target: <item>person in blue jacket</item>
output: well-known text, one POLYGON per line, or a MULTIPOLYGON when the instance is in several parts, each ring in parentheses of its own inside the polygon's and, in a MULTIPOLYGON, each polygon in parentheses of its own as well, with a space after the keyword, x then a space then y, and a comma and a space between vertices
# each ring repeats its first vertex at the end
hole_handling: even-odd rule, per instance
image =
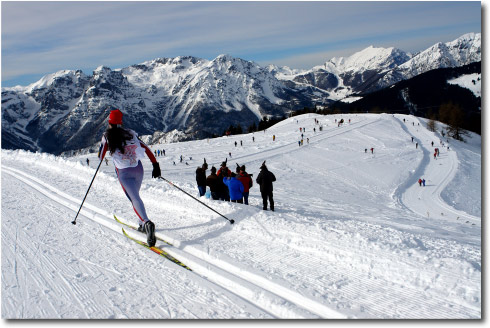
POLYGON ((236 180, 236 175, 235 173, 231 173, 231 177, 224 177, 223 179, 223 183, 228 186, 231 203, 232 202, 239 203, 243 203, 243 197, 244 187, 241 181, 237 179, 236 180))

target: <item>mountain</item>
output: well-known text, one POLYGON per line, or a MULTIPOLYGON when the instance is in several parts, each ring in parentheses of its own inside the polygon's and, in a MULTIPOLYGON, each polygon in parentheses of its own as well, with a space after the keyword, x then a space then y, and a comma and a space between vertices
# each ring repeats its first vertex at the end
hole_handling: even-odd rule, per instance
POLYGON ((475 62, 481 61, 481 34, 469 33, 451 42, 445 43, 438 43, 429 48, 406 62, 396 67, 383 76, 379 81, 364 91, 374 91, 392 85, 397 82, 411 78, 434 69, 463 66, 475 62))
POLYGON ((359 100, 348 103, 338 101, 331 106, 343 112, 376 112, 407 113, 418 116, 427 117, 438 115, 441 104, 453 104, 462 109, 464 115, 461 119, 462 128, 481 134, 481 92, 475 92, 475 89, 481 89, 478 77, 481 81, 481 61, 458 67, 450 67, 431 70, 406 80, 401 81, 387 88, 361 95, 359 100), (468 80, 460 85, 453 80, 468 80))
POLYGON ((373 92, 390 86, 400 81, 411 78, 434 69, 463 66, 475 62, 481 61, 481 33, 468 33, 451 42, 445 43, 438 43, 416 55, 412 55, 396 48, 376 48, 371 46, 348 57, 334 58, 328 61, 322 66, 317 66, 307 71, 296 71, 288 69, 280 71, 278 78, 291 80, 301 83, 308 81, 313 85, 330 92, 330 100, 340 100, 352 94, 359 93, 373 92), (307 77, 312 76, 324 77, 328 75, 337 77, 337 81, 325 86, 320 79, 312 79, 307 77))
POLYGON ((20 148, 35 151, 39 150, 55 154, 93 146, 98 143, 106 126, 107 115, 111 109, 120 108, 125 114, 125 125, 135 130, 141 135, 151 135, 155 138, 166 139, 165 133, 170 132, 180 140, 199 139, 221 134, 231 125, 246 128, 265 116, 280 117, 291 111, 317 105, 327 105, 356 93, 380 90, 388 85, 438 67, 461 66, 473 61, 481 61, 481 34, 468 34, 446 44, 438 44, 414 56, 395 48, 381 48, 369 47, 349 57, 333 58, 324 64, 307 71, 274 66, 262 67, 256 63, 222 54, 213 60, 209 60, 188 56, 172 58, 160 58, 116 70, 101 65, 89 76, 78 70, 74 71, 64 70, 46 76, 37 82, 25 87, 2 88, 2 147, 13 149, 20 148))

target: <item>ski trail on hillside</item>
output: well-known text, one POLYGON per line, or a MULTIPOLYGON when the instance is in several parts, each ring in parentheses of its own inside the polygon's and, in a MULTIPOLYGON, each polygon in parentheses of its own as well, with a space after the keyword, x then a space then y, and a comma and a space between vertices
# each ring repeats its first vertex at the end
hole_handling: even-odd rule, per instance
POLYGON ((422 125, 411 125, 394 116, 402 128, 409 135, 414 137, 414 142, 418 143, 419 147, 423 152, 423 158, 419 165, 405 182, 398 187, 394 194, 399 203, 414 212, 424 217, 445 220, 467 220, 468 223, 480 225, 481 219, 462 211, 457 210, 445 202, 441 197, 441 193, 455 175, 458 168, 458 160, 456 152, 440 149, 440 155, 435 159, 431 158, 435 148, 430 145, 430 141, 437 141, 439 138, 425 128, 424 123, 417 118, 413 117, 414 123, 422 123, 422 125), (426 178, 426 187, 420 187, 416 181, 420 178, 426 178))
MULTIPOLYGON (((286 153, 293 153, 302 151, 303 147, 299 147, 296 140, 284 144, 266 148, 263 150, 234 157, 230 159, 230 163, 237 161, 241 164, 245 164, 248 168, 251 164, 261 163, 265 159, 269 160, 275 157, 284 155, 286 153)), ((382 118, 377 118, 375 119, 364 119, 339 127, 335 127, 331 129, 327 129, 322 132, 317 132, 317 134, 309 138, 310 140, 309 144, 312 145, 340 135, 346 134, 351 131, 357 129, 370 125, 378 123, 382 118)), ((194 167, 190 166, 185 168, 173 168, 165 169, 165 173, 195 171, 194 167)), ((206 157, 210 157, 208 152, 206 157)))
MULTIPOLYGON (((192 268, 194 272, 235 294, 276 317, 281 318, 327 318, 344 318, 348 317, 312 299, 308 298, 289 288, 275 283, 260 275, 249 270, 245 270, 234 264, 224 256, 211 256, 202 250, 192 246, 187 246, 179 249, 181 242, 157 232, 157 236, 161 236, 175 244, 176 248, 170 247, 161 247, 166 251, 192 268), (257 289, 263 290, 258 298, 257 289)), ((45 196, 62 205, 74 211, 76 210, 76 199, 40 180, 14 168, 2 165, 2 171, 23 182, 45 196)), ((120 234, 120 226, 115 224, 111 214, 89 203, 85 203, 85 208, 80 211, 82 215, 120 234)), ((129 232, 133 237, 142 239, 142 235, 129 232)), ((66 291, 71 294, 77 291, 66 291)), ((86 294, 80 291, 80 295, 86 294)), ((86 317, 90 316, 85 312, 86 317)), ((71 295, 76 299, 75 295, 71 295)))

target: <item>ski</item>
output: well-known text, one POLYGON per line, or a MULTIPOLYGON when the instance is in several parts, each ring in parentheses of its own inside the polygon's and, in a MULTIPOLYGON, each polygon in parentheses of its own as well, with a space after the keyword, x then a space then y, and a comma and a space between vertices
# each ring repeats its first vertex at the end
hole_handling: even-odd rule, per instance
POLYGON ((190 271, 193 271, 189 267, 184 264, 177 259, 166 252, 162 249, 155 246, 151 247, 146 243, 139 240, 128 235, 124 229, 122 227, 122 231, 125 236, 131 240, 144 247, 152 251, 182 267, 190 271))
MULTIPOLYGON (((144 233, 140 231, 139 231, 137 227, 130 224, 124 222, 118 219, 114 213, 113 216, 116 221, 117 222, 125 226, 141 233, 144 233)), ((155 236, 157 239, 167 244, 167 245, 174 246, 171 243, 157 236, 155 236)))

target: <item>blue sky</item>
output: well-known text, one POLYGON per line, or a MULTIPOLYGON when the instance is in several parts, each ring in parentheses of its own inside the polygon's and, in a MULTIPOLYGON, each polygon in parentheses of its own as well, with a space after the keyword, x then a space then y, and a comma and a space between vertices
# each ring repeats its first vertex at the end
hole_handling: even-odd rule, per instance
POLYGON ((104 65, 114 69, 121 68, 156 58, 189 55, 212 60, 221 53, 257 62, 262 65, 272 64, 294 68, 307 69, 322 64, 333 57, 348 56, 371 45, 378 47, 396 47, 408 52, 422 51, 438 42, 447 42, 469 32, 481 33, 482 8, 480 1, 431 1, 395 2, 345 1, 336 2, 318 1, 274 1, 270 2, 214 1, 150 2, 111 1, 49 2, 1 1, 1 68, 2 86, 27 85, 38 80, 43 76, 64 69, 80 69, 89 75, 97 66, 104 65))

